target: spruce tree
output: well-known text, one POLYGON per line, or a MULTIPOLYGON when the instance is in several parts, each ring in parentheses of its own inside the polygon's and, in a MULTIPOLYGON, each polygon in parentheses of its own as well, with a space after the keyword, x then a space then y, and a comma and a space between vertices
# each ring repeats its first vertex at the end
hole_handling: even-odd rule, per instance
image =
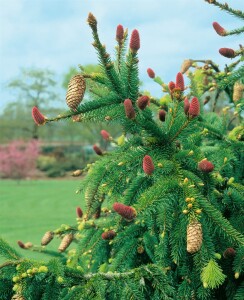
MULTIPOLYGON (((35 107, 32 112, 34 121, 40 125, 71 118, 77 122, 99 122, 122 127, 121 137, 113 137, 105 130, 101 131, 102 138, 111 143, 112 151, 106 152, 97 145, 93 147, 99 158, 84 169, 75 171, 74 177, 86 173, 77 192, 86 203, 86 209, 77 208, 77 223, 45 232, 39 247, 19 240, 18 245, 25 250, 40 251, 54 257, 46 263, 24 258, 7 244, 4 240, 0 240, 0 253, 8 260, 0 266, 0 299, 141 299, 243 299, 244 293, 244 231, 243 220, 244 204, 243 200, 244 192, 243 182, 244 160, 243 146, 244 132, 241 113, 243 106, 243 68, 240 64, 243 57, 243 50, 220 50, 228 57, 236 56, 237 60, 226 66, 224 76, 212 61, 198 61, 204 66, 199 68, 193 60, 188 60, 182 71, 176 74, 176 79, 166 85, 150 67, 147 71, 150 78, 162 86, 165 95, 161 100, 144 94, 139 90, 138 63, 138 52, 140 48, 140 39, 138 30, 132 31, 127 52, 128 32, 119 24, 116 31, 116 57, 113 61, 99 38, 96 18, 90 13, 87 20, 94 38, 93 46, 97 51, 101 72, 88 75, 82 72, 71 79, 67 93, 66 101, 71 111, 53 118, 46 117, 35 107), (220 113, 209 112, 204 108, 209 104, 205 97, 212 87, 216 90, 224 90, 229 98, 229 108, 224 108, 220 113), (87 81, 93 81, 93 101, 82 103, 87 81), (56 237, 62 239, 57 252, 48 250, 48 245, 56 237), (184 81, 185 71, 190 80, 190 87, 186 87, 184 81), (236 85, 240 91, 237 98, 236 85), (208 80, 201 81, 207 74, 208 80), (228 113, 231 108, 235 115, 228 113)), ((244 13, 232 9, 215 1, 207 1, 242 19, 244 13)), ((215 22, 213 26, 219 35, 225 36, 229 33, 215 22)), ((212 101, 221 101, 223 94, 219 93, 212 101)), ((228 34, 244 32, 243 28, 228 34)))

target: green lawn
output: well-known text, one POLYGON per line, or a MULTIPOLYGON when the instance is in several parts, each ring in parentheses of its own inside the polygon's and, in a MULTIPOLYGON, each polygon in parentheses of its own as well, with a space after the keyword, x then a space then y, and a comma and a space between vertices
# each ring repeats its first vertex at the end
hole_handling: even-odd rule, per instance
MULTIPOLYGON (((84 201, 78 193, 78 196, 75 192, 81 181, 76 179, 74 180, 31 180, 18 182, 9 180, 0 180, 0 236, 7 240, 11 246, 13 246, 23 255, 32 258, 41 258, 45 259, 45 255, 34 252, 20 249, 17 244, 17 239, 26 242, 30 241, 36 245, 40 245, 41 238, 46 231, 56 229, 62 224, 74 224, 76 220, 76 206, 84 207, 84 201)), ((46 248, 52 250, 57 249, 60 239, 54 239, 46 248)))

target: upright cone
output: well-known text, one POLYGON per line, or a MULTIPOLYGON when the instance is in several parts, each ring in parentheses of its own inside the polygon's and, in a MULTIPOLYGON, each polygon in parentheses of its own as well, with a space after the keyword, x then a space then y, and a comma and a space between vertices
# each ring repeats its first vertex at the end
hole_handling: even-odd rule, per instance
POLYGON ((69 83, 67 92, 66 97, 66 102, 69 108, 75 111, 81 102, 84 96, 85 91, 86 87, 86 83, 84 77, 81 75, 74 75, 76 76, 72 77, 69 83))
POLYGON ((201 248, 202 242, 202 228, 201 223, 195 220, 188 225, 187 230, 187 252, 191 253, 192 254, 196 252, 201 248))

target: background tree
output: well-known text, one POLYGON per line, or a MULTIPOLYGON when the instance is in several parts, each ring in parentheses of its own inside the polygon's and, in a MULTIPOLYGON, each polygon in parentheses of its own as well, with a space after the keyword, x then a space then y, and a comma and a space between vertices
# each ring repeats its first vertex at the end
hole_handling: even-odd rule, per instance
MULTIPOLYGON (((55 88, 57 84, 55 80, 55 76, 53 72, 46 69, 42 69, 32 68, 30 69, 22 69, 18 77, 18 78, 11 80, 8 84, 8 88, 12 89, 16 94, 17 101, 10 106, 12 106, 8 114, 12 113, 12 117, 17 117, 16 120, 18 122, 20 116, 19 112, 21 111, 22 115, 22 121, 27 114, 25 112, 30 111, 31 107, 36 106, 45 110, 50 101, 56 101, 58 98, 55 88), (16 115, 13 114, 13 110, 14 106, 16 109, 16 115)), ((22 122, 18 125, 21 125, 21 129, 25 131, 30 131, 32 139, 38 139, 38 126, 34 123, 31 128, 22 122)), ((13 122, 12 126, 10 126, 9 130, 16 129, 16 122, 13 122)))

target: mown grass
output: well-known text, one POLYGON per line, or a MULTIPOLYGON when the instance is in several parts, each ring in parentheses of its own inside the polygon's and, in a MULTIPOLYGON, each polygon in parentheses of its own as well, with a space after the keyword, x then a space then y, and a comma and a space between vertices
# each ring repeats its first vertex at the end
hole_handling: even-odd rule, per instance
MULTIPOLYGON (((4 239, 24 256, 31 258, 47 259, 51 258, 35 252, 20 249, 17 244, 18 239, 24 242, 29 241, 36 245, 40 245, 41 238, 46 231, 56 229, 62 224, 74 224, 76 220, 76 206, 84 207, 84 203, 80 195, 77 195, 75 192, 80 183, 80 180, 31 180, 18 182, 9 180, 0 180, 0 236, 4 239)), ((51 242, 46 249, 56 250, 61 240, 57 239, 51 242)), ((5 260, 1 258, 0 259, 2 263, 5 260)))

